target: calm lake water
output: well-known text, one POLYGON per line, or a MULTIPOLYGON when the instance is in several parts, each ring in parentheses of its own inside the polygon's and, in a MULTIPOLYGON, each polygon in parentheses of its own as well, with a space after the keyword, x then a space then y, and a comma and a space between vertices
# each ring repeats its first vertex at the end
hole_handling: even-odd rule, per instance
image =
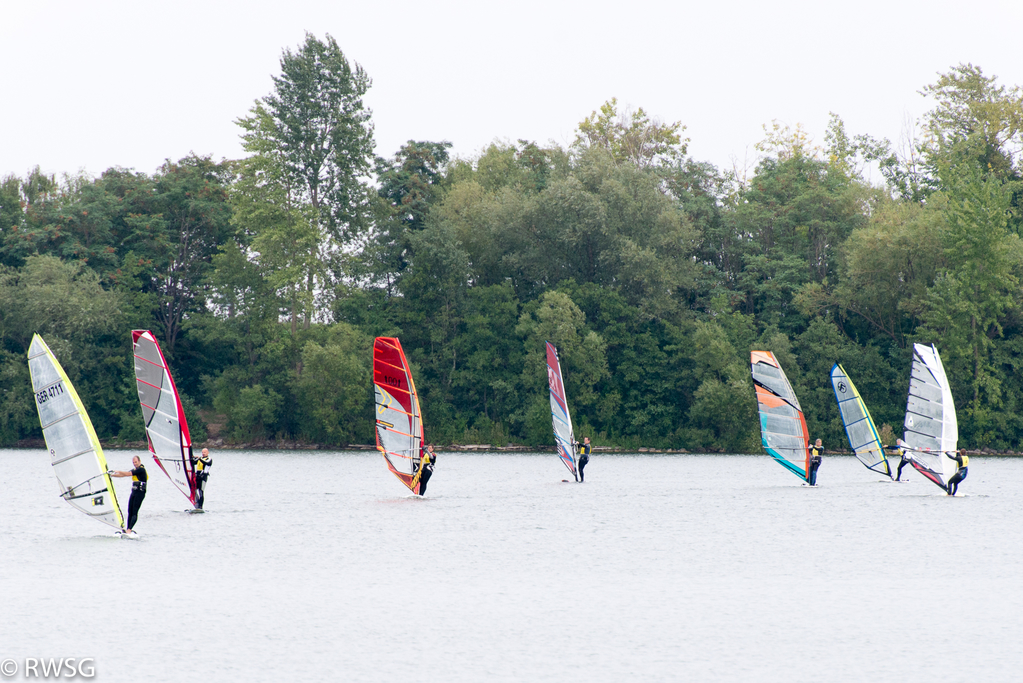
MULTIPOLYGON (((123 540, 61 501, 43 450, 0 450, 0 479, 6 483, 0 520, 2 608, 0 659, 91 657, 100 681, 632 681, 1019 681, 1023 632, 1023 459, 971 458, 970 474, 954 500, 913 471, 907 483, 885 482, 850 457, 827 457, 812 490, 766 456, 593 455, 584 485, 561 483, 568 473, 553 454, 441 454, 426 499, 415 498, 389 473, 378 453, 214 451, 205 515, 184 514, 187 503, 146 455, 151 485, 138 522, 139 540, 123 540)), ((109 451, 110 467, 127 470, 133 451, 109 451)), ((118 494, 125 507, 130 483, 119 478, 118 494)))

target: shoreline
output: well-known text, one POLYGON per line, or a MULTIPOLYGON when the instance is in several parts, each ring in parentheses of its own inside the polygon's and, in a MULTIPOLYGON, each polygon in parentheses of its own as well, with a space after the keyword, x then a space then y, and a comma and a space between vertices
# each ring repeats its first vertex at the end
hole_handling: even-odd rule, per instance
MULTIPOLYGON (((351 444, 343 446, 332 446, 285 440, 279 441, 225 442, 221 437, 205 440, 202 445, 216 450, 294 450, 361 451, 371 452, 378 450, 374 444, 351 444)), ((489 444, 449 444, 437 447, 444 452, 557 452, 553 445, 532 446, 516 445, 497 446, 489 444)), ((628 448, 615 446, 593 446, 593 453, 618 454, 631 454, 635 453, 676 455, 681 454, 724 454, 720 451, 677 449, 665 449, 649 447, 628 448)), ((103 450, 149 450, 146 441, 128 442, 100 440, 103 450)), ((1023 457, 1023 451, 999 451, 992 449, 966 449, 967 456, 1023 457)), ((44 439, 26 439, 2 448, 19 449, 45 449, 44 439)), ((854 456, 852 450, 824 450, 824 456, 854 456)))

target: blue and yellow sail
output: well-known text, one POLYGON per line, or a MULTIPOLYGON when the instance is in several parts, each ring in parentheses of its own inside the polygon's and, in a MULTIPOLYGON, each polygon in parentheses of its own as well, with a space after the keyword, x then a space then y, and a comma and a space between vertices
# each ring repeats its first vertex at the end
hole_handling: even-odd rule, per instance
POLYGON ((878 431, 860 394, 842 366, 836 363, 831 370, 831 379, 843 423, 850 445, 858 459, 869 469, 892 478, 892 472, 883 448, 878 431))

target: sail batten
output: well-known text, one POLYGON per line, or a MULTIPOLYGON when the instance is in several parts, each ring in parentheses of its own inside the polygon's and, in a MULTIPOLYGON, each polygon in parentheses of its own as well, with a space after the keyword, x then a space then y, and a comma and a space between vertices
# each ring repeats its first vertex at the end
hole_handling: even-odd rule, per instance
POLYGON ((809 464, 809 439, 805 419, 799 403, 785 374, 773 353, 765 351, 751 351, 751 368, 759 411, 763 447, 778 463, 806 481, 809 464))
POLYGON ((954 402, 948 380, 936 347, 914 344, 914 351, 904 427, 904 441, 908 447, 907 455, 914 468, 938 486, 947 490, 948 482, 957 470, 956 460, 946 457, 946 453, 955 453, 958 447, 958 428, 954 402))
POLYGON ((858 459, 870 470, 892 477, 892 472, 880 440, 879 434, 866 406, 854 384, 840 364, 834 364, 831 373, 831 378, 840 414, 850 445, 858 459))
POLYGON ((384 458, 389 470, 412 492, 418 494, 420 486, 418 469, 421 463, 424 434, 419 400, 407 359, 397 338, 379 337, 374 340, 373 376, 376 411, 376 436, 377 448, 384 458))
POLYGON ((61 497, 73 507, 89 516, 118 529, 123 529, 124 521, 109 474, 107 463, 97 436, 83 404, 69 379, 52 352, 40 336, 35 334, 29 348, 28 361, 37 411, 61 497), (65 482, 75 482, 72 486, 65 482))
POLYGON ((139 400, 143 415, 149 449, 155 463, 194 507, 198 507, 197 485, 191 438, 180 397, 161 349, 153 333, 147 330, 133 330, 134 363, 139 400))
POLYGON ((577 477, 577 464, 575 454, 574 432, 570 414, 557 350, 550 342, 546 342, 546 357, 549 385, 553 431, 559 457, 572 474, 577 477))

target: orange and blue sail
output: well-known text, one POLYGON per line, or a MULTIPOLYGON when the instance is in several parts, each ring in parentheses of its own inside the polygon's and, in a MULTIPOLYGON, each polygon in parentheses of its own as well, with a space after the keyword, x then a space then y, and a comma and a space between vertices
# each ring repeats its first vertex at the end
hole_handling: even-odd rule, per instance
POLYGON ((831 370, 831 379, 841 417, 850 444, 857 458, 869 469, 892 478, 892 473, 875 424, 860 394, 842 366, 836 363, 831 370))
POLYGON ((550 394, 550 401, 554 436, 559 457, 572 474, 577 478, 577 468, 575 455, 574 434, 561 371, 559 358, 556 349, 550 342, 546 342, 546 357, 550 394))
POLYGON ((809 436, 803 412, 791 386, 773 353, 766 351, 751 351, 752 377, 755 385, 761 429, 763 448, 777 462, 804 481, 808 481, 809 461, 809 436))

